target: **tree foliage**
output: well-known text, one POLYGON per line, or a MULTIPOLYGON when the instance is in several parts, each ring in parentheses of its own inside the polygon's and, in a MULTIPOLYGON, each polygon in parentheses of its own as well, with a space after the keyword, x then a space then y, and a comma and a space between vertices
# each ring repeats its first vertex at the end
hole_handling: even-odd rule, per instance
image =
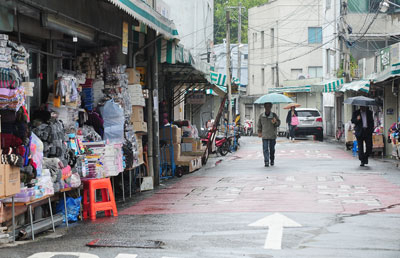
MULTIPOLYGON (((238 6, 240 1, 245 9, 242 9, 242 43, 247 43, 248 25, 248 9, 252 7, 267 3, 269 0, 214 0, 214 43, 218 44, 222 43, 224 38, 226 38, 226 12, 225 7, 230 6, 238 6)), ((238 35, 238 9, 231 9, 230 17, 231 19, 231 43, 237 43, 238 35)))

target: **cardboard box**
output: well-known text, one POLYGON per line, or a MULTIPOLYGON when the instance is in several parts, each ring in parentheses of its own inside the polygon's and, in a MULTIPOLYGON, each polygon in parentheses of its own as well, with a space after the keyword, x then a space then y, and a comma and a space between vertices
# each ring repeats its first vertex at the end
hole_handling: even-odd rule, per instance
POLYGON ((346 131, 346 133, 345 138, 346 142, 352 142, 356 140, 356 138, 352 130, 350 130, 346 131))
POLYGON ((147 132, 147 123, 145 122, 134 122, 132 123, 133 125, 133 129, 134 127, 135 132, 147 132))
POLYGON ((131 84, 140 84, 140 73, 136 70, 132 68, 128 68, 127 67, 126 72, 128 76, 128 83, 131 84))
POLYGON ((131 122, 143 122, 144 120, 144 111, 143 107, 139 106, 132 106, 132 109, 131 122))
POLYGON ((4 166, 2 165, 0 165, 0 197, 4 197, 5 195, 5 175, 4 166))
MULTIPOLYGON (((172 141, 174 144, 177 143, 181 143, 182 136, 182 132, 180 128, 176 127, 172 127, 172 141)), ((160 140, 163 140, 168 142, 168 144, 171 140, 171 132, 170 127, 165 127, 160 130, 160 140)))
POLYGON ((192 152, 196 152, 198 148, 197 145, 197 141, 194 141, 192 144, 192 152))
POLYGON ((384 144, 383 135, 373 135, 372 137, 373 143, 373 147, 376 148, 383 148, 384 146, 384 144))
MULTIPOLYGON (((176 163, 181 157, 181 144, 177 143, 178 144, 173 144, 174 160, 176 163)), ((166 159, 169 164, 171 160, 170 148, 168 147, 167 147, 165 153, 166 157, 164 158, 166 159)))
POLYGON ((13 166, 7 165, 0 165, 0 167, 4 166, 5 180, 5 195, 8 196, 16 194, 20 192, 20 168, 13 166))
POLYGON ((182 152, 192 152, 193 148, 193 143, 182 143, 181 146, 182 152))
POLYGON ((192 143, 196 141, 194 138, 188 137, 182 137, 182 143, 192 143))

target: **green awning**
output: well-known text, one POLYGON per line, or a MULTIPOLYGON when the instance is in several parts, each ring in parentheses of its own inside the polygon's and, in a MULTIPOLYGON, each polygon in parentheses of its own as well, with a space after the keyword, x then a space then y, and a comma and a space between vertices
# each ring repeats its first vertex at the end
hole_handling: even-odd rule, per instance
POLYGON ((268 93, 298 93, 307 92, 311 92, 311 85, 308 85, 304 86, 290 86, 286 87, 272 88, 268 89, 268 93))
POLYGON ((360 91, 368 93, 370 89, 370 81, 368 80, 358 80, 348 83, 344 84, 340 90, 341 92, 345 92, 350 90, 355 91, 360 91))
POLYGON ((151 7, 145 3, 137 0, 107 0, 117 6, 129 14, 133 17, 147 25, 153 29, 159 32, 163 35, 168 39, 178 39, 178 33, 173 22, 170 20, 164 17, 156 11, 151 7))
POLYGON ((343 78, 337 79, 336 79, 324 81, 317 85, 322 85, 323 87, 323 92, 335 92, 339 91, 341 87, 344 83, 344 79, 343 78))

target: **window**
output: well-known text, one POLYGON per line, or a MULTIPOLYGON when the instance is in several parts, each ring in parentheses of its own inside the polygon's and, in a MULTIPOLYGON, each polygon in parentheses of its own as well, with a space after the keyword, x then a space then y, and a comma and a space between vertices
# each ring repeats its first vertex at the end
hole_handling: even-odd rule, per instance
POLYGON ((255 49, 255 43, 257 40, 257 33, 253 33, 253 49, 255 49))
MULTIPOLYGON (((331 0, 326 0, 326 10, 330 9, 331 7, 331 0)), ((335 8, 336 8, 336 7, 335 6, 335 8)))
POLYGON ((250 119, 251 117, 251 115, 253 111, 253 106, 251 105, 245 105, 245 117, 246 119, 250 119))
POLYGON ((270 42, 271 48, 274 48, 274 37, 275 39, 274 32, 274 28, 271 28, 270 31, 270 36, 271 44, 270 42))
POLYGON ((264 31, 261 31, 261 48, 264 49, 264 31))
POLYGON ((308 43, 311 44, 321 44, 322 42, 322 28, 320 27, 309 27, 308 30, 308 43))
MULTIPOLYGON (((380 4, 383 0, 348 0, 348 11, 351 13, 376 13, 379 9, 380 4)), ((393 12, 395 7, 391 5, 388 12, 393 12)), ((392 2, 398 3, 397 0, 395 1, 392 2)))
POLYGON ((275 82, 276 84, 275 79, 275 67, 274 67, 272 68, 271 69, 271 82, 272 86, 275 86, 275 82))
POLYGON ((252 75, 252 82, 253 86, 255 82, 255 77, 256 76, 252 75))
POLYGON ((301 69, 291 69, 291 78, 292 80, 296 80, 300 78, 298 77, 302 74, 303 70, 301 69))
POLYGON ((320 111, 314 110, 304 110, 300 111, 297 111, 299 117, 319 117, 321 116, 319 112, 320 111))
POLYGON ((323 71, 322 67, 309 67, 308 69, 308 73, 310 78, 322 78, 323 76, 323 71))
POLYGON ((261 85, 264 86, 265 84, 265 69, 263 68, 261 68, 261 85))
POLYGON ((248 54, 244 54, 244 59, 247 60, 248 60, 248 54))

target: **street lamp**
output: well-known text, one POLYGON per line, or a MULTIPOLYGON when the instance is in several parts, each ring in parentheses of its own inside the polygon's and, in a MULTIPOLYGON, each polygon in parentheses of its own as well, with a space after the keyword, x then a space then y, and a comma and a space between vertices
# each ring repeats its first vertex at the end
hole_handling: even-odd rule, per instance
POLYGON ((395 6, 399 8, 400 8, 400 5, 399 5, 388 0, 383 0, 380 4, 380 11, 384 13, 387 12, 390 6, 391 5, 395 6))

